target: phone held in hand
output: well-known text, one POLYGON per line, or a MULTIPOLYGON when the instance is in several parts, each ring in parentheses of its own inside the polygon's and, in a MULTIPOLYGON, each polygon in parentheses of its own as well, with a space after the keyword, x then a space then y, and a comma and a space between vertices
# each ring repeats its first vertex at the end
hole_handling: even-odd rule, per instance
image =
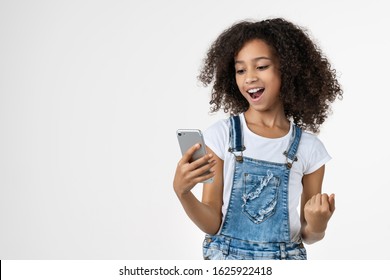
MULTIPOLYGON (((206 155, 207 154, 206 147, 203 136, 202 132, 198 129, 178 129, 176 133, 180 147, 182 155, 190 148, 196 144, 200 144, 201 146, 192 156, 190 162, 192 162, 206 155)), ((213 178, 204 181, 204 183, 209 183, 213 182, 213 178)), ((209 171, 204 174, 208 174, 211 172, 209 171)))

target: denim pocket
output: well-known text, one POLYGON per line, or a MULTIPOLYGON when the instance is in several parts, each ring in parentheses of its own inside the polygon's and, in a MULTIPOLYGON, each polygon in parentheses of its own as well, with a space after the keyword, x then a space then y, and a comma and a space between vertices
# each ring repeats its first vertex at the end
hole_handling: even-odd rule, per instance
POLYGON ((271 216, 275 213, 278 196, 278 188, 280 183, 280 179, 274 175, 270 170, 267 170, 266 174, 254 174, 244 173, 244 192, 242 198, 243 199, 242 210, 254 223, 258 224, 262 222, 271 216))

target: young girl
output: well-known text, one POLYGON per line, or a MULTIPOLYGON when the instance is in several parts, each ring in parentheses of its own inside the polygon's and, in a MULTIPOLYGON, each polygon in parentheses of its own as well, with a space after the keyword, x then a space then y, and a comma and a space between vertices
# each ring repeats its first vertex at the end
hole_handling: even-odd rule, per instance
POLYGON ((215 112, 222 108, 225 113, 230 113, 231 117, 217 122, 204 132, 208 155, 194 162, 190 162, 191 155, 201 146, 198 144, 189 149, 179 161, 174 178, 173 187, 185 211, 192 220, 206 235, 203 245, 204 259, 307 259, 303 243, 310 244, 321 240, 324 236, 327 225, 335 209, 335 196, 321 193, 325 164, 330 157, 321 141, 308 130, 316 134, 330 111, 329 105, 338 97, 342 99, 342 91, 329 62, 303 29, 281 18, 276 18, 257 22, 244 21, 231 26, 218 37, 209 50, 199 78, 206 86, 212 84, 211 110, 215 112), (213 183, 205 183, 201 202, 190 192, 195 185, 213 177, 213 183), (211 174, 204 176, 206 170, 212 170, 211 174), (300 204, 300 215, 297 209, 300 204))

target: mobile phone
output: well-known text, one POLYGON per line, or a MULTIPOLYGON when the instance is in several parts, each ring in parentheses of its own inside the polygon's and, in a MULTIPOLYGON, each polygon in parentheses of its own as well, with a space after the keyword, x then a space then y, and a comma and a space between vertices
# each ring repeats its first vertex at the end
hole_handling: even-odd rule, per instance
MULTIPOLYGON (((180 147, 182 155, 191 147, 198 143, 202 146, 197 150, 195 152, 192 156, 190 160, 190 162, 192 162, 206 155, 207 154, 206 147, 203 136, 201 130, 197 129, 178 129, 176 133, 180 147)), ((213 182, 213 178, 211 178, 205 181, 203 182, 205 183, 209 183, 213 182)), ((211 172, 209 171, 208 171, 204 174, 208 174, 211 172)))

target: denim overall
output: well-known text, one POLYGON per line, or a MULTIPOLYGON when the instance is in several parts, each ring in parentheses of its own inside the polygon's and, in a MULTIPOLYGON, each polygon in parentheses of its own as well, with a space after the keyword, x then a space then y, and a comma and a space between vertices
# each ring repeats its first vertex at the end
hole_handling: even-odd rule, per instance
POLYGON ((286 158, 286 163, 278 163, 263 161, 245 157, 242 154, 245 149, 242 139, 241 126, 239 116, 232 116, 230 120, 230 146, 229 151, 236 157, 232 189, 229 204, 224 221, 219 233, 215 235, 206 235, 203 245, 203 253, 204 259, 240 259, 259 260, 282 259, 306 259, 306 251, 301 241, 292 243, 290 236, 288 199, 289 174, 293 163, 297 160, 296 156, 301 136, 301 129, 294 125, 292 135, 288 146, 284 154, 286 158))

